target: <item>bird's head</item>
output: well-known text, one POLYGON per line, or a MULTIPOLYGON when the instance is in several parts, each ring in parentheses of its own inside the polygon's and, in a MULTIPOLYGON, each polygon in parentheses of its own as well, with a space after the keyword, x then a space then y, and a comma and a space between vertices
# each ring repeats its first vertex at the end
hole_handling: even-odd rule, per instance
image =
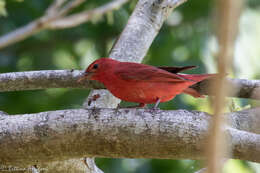
POLYGON ((84 72, 82 77, 79 78, 78 82, 80 82, 86 80, 96 80, 100 81, 113 66, 113 65, 118 63, 119 61, 114 60, 109 58, 101 58, 97 60, 90 64, 84 72))

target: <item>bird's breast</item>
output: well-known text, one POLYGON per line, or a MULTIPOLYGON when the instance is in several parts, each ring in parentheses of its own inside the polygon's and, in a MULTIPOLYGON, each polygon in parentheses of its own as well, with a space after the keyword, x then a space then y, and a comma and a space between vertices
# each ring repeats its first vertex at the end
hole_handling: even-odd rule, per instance
POLYGON ((135 82, 113 80, 110 82, 104 83, 104 84, 111 93, 115 96, 125 101, 141 103, 147 103, 147 104, 156 102, 158 98, 162 101, 160 102, 165 102, 170 100, 189 86, 188 84, 186 88, 185 83, 180 83, 158 82, 151 82, 135 81, 135 82))

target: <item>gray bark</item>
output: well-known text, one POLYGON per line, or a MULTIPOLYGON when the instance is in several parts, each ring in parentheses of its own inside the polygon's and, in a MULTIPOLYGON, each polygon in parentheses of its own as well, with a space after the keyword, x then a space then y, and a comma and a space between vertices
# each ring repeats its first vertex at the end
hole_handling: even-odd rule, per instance
POLYGON ((143 58, 146 54, 155 37, 158 33, 164 21, 169 15, 173 9, 186 1, 187 0, 139 0, 134 11, 129 20, 126 27, 114 46, 111 50, 110 55, 111 58, 114 58, 120 61, 141 62, 143 58))
MULTIPOLYGON (((256 99, 259 100, 260 98, 260 80, 256 80, 240 79, 232 79, 228 78, 227 80, 229 87, 231 91, 230 93, 227 93, 227 96, 233 97, 244 98, 256 99)), ((204 81, 199 83, 193 86, 192 87, 200 93, 207 95, 214 95, 214 93, 211 93, 209 90, 210 80, 206 80, 204 81)))
MULTIPOLYGON (((142 109, 75 109, 73 110, 66 110, 45 112, 34 114, 14 115, 4 119, 0 120, 0 163, 7 165, 18 165, 22 166, 31 165, 53 161, 85 157, 136 158, 157 158, 180 159, 204 159, 203 153, 206 143, 211 116, 204 112, 181 110, 169 111, 142 109)), ((260 126, 251 121, 244 122, 245 118, 240 116, 247 116, 248 114, 238 112, 233 114, 229 121, 236 121, 231 123, 233 127, 227 127, 226 131, 230 138, 229 144, 232 149, 233 154, 232 158, 260 162, 260 134, 254 133, 246 127, 254 126, 258 129, 253 132, 259 132, 260 126), (247 130, 252 132, 241 131, 247 130)), ((256 110, 247 110, 252 115, 257 118, 260 113, 256 110)))
MULTIPOLYGON (((105 89, 104 85, 96 81, 87 81, 79 83, 77 81, 80 77, 83 71, 75 70, 46 70, 44 71, 17 72, 0 74, 0 92, 12 91, 31 90, 39 89, 56 88, 75 88, 96 89, 105 89)), ((230 78, 226 80, 228 80, 229 84, 232 89, 232 93, 228 93, 228 96, 234 97, 256 99, 260 99, 260 80, 235 79, 230 79, 230 78)), ((193 88, 202 94, 206 94, 206 95, 210 94, 209 90, 210 86, 210 80, 206 80, 203 82, 201 82, 191 87, 193 88)), ((131 61, 131 59, 126 59, 123 61, 131 61)))
POLYGON ((227 116, 228 122, 230 126, 239 130, 246 131, 253 133, 260 134, 260 107, 255 108, 251 109, 246 109, 241 111, 228 113, 226 114, 227 116))

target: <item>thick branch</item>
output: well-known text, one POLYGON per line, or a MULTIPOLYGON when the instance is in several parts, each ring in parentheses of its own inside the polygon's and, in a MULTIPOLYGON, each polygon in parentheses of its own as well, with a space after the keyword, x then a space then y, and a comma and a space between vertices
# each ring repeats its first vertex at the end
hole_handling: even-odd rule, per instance
POLYGON ((139 0, 134 11, 129 20, 126 27, 123 31, 113 48, 112 48, 110 53, 110 57, 122 61, 141 62, 143 58, 146 54, 148 50, 154 39, 158 33, 162 25, 165 20, 170 14, 172 10, 183 3, 188 0, 139 0))
POLYGON ((239 130, 247 131, 253 133, 260 134, 260 107, 256 108, 250 109, 241 110, 243 111, 234 112, 227 114, 228 124, 233 128, 235 128, 239 130))
MULTIPOLYGON (((209 123, 212 117, 207 114, 202 112, 181 110, 171 111, 140 109, 75 109, 73 110, 66 110, 45 112, 34 114, 16 115, 0 120, 0 163, 7 165, 34 165, 37 161, 42 163, 52 161, 84 157, 109 157, 120 158, 124 157, 131 158, 160 158, 183 159, 204 159, 203 152, 206 144, 205 142, 208 132, 209 123)), ((232 128, 227 128, 226 132, 230 137, 230 143, 233 153, 233 158, 260 162, 260 134, 251 133, 232 128)), ((238 119, 233 123, 238 126, 243 123, 244 119, 238 119)), ((255 114, 259 115, 256 110, 251 112, 255 114)))
MULTIPOLYGON (((105 87, 101 84, 95 81, 87 81, 84 83, 77 83, 78 78, 82 75, 82 71, 74 70, 49 70, 47 71, 38 71, 22 72, 4 73, 0 74, 0 92, 10 91, 31 90, 39 89, 56 88, 76 88, 97 89, 104 89, 105 87)), ((233 93, 228 93, 228 96, 235 97, 243 98, 260 99, 260 80, 234 79, 228 79, 229 85, 231 86, 233 93)), ((201 82, 193 86, 192 87, 201 93, 206 95, 210 94, 209 89, 209 81, 204 81, 206 82, 201 82)))

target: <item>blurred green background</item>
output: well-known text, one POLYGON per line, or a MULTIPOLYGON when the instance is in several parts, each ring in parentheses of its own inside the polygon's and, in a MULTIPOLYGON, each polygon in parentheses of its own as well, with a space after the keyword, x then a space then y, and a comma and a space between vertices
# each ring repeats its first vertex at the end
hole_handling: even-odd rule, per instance
MULTIPOLYGON (((83 69, 88 66, 91 62, 100 57, 107 57, 110 49, 124 27, 137 1, 132 0, 119 9, 109 13, 101 17, 73 28, 60 30, 45 30, 32 36, 25 40, 0 50, 0 73, 36 70, 73 69, 83 69)), ((153 43, 143 63, 154 65, 180 66, 185 65, 196 65, 200 67, 186 73, 193 73, 216 72, 215 65, 215 59, 217 48, 216 40, 214 33, 215 21, 213 17, 215 8, 213 0, 190 0, 175 10, 165 23, 153 43)), ((48 89, 46 90, 12 92, 0 93, 0 110, 4 111, 10 114, 19 114, 73 108, 80 108, 84 100, 88 96, 89 90, 71 89, 48 89)), ((234 71, 230 73, 230 77, 240 78, 255 79, 260 78, 260 65, 259 61, 260 53, 259 45, 260 41, 260 0, 247 0, 240 18, 239 33, 235 46, 234 71)), ((200 162, 191 160, 167 160, 145 159, 97 159, 98 166, 107 173, 159 173, 192 173, 197 170, 203 165, 200 162)), ((46 9, 50 5, 51 0, 38 1, 32 0, 0 0, 0 36, 26 24, 35 19, 43 15, 46 9)), ((209 105, 208 99, 195 99, 187 95, 181 95, 169 102, 160 104, 160 109, 193 109, 203 111, 211 112, 209 105)), ((247 173, 260 172, 259 164, 236 160, 231 160, 226 164, 224 172, 235 173, 247 173)), ((244 107, 257 106, 258 102, 245 99, 230 99, 230 110, 238 110, 244 107)), ((105 0, 89 0, 72 12, 80 11, 86 9, 92 9, 110 1, 105 0)), ((129 103, 123 103, 124 106, 129 103)))

